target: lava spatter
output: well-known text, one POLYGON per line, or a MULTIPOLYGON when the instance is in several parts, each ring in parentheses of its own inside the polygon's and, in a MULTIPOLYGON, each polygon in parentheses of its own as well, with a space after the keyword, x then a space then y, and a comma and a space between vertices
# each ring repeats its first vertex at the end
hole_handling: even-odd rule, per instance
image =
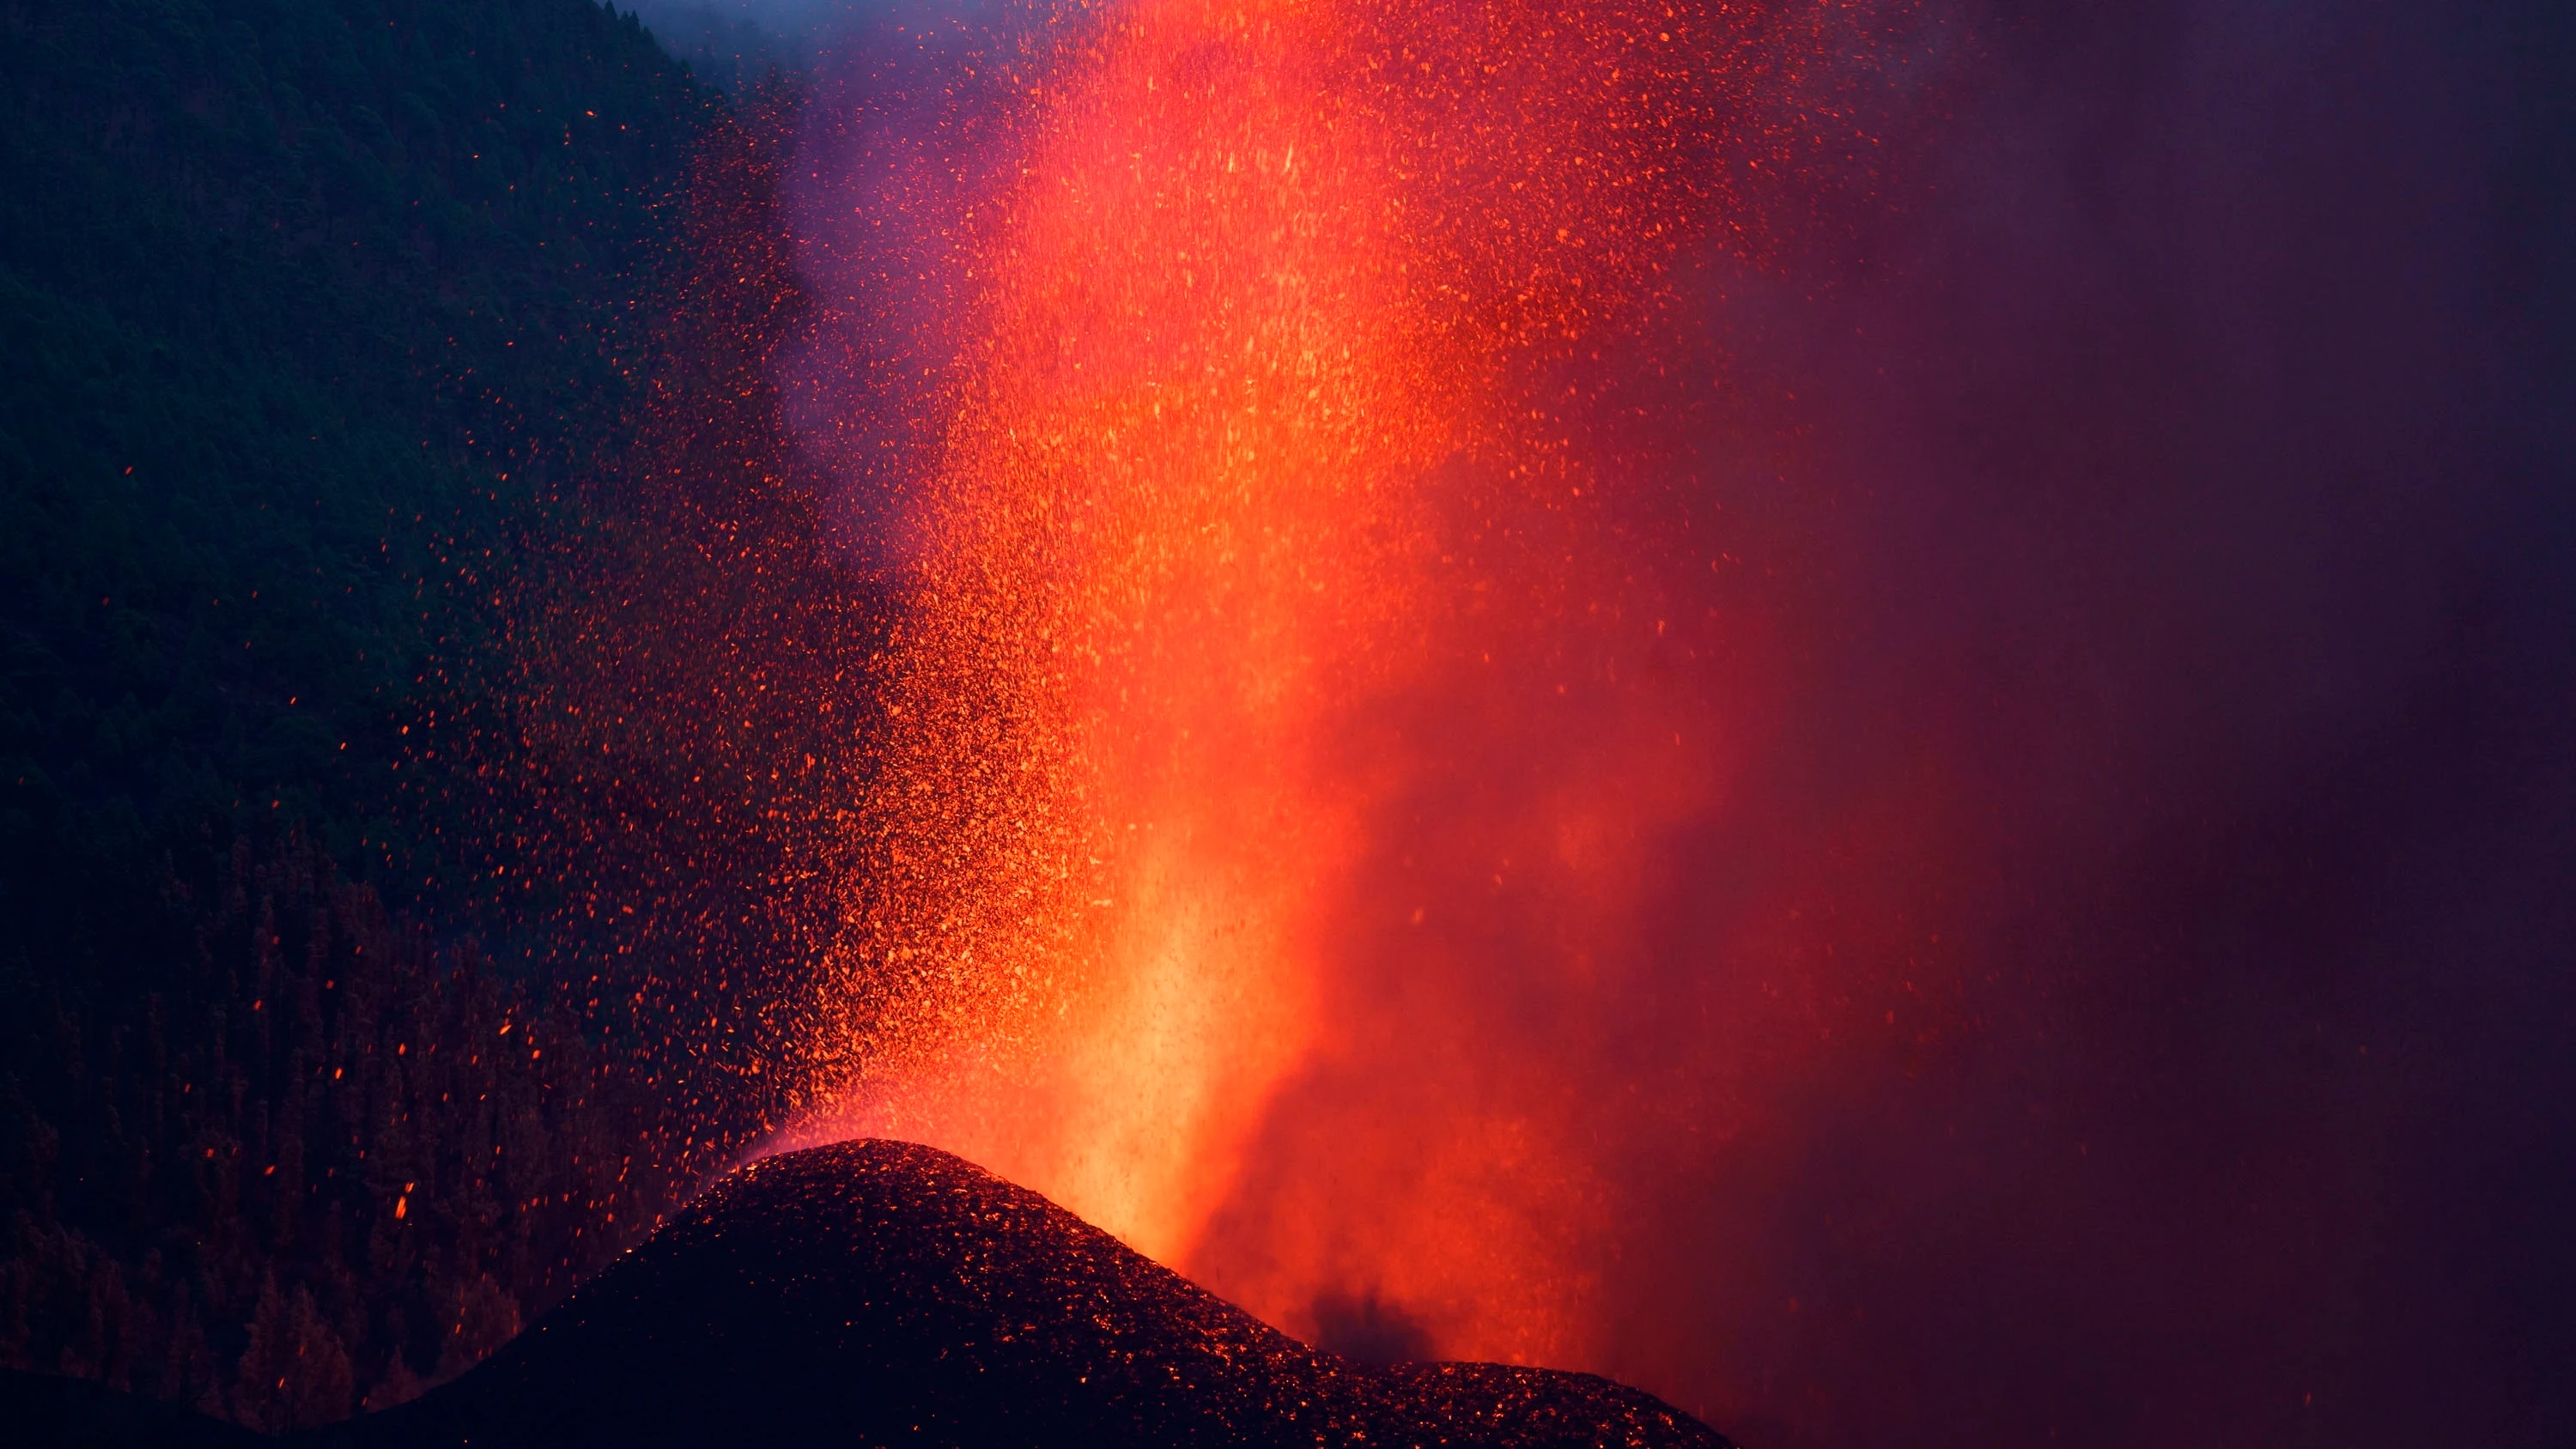
POLYGON ((1479 969, 1571 994, 1631 952, 1660 837, 1720 807, 1736 749, 1764 713, 1765 627, 1710 583, 1723 532, 1695 481, 1688 423, 1707 383, 1680 273, 1689 250, 1753 236, 1761 166, 1848 131, 1815 53, 1863 21, 1837 8, 1145 2, 1064 8, 948 56, 951 107, 856 94, 808 141, 815 160, 808 266, 857 255, 930 297, 886 346, 887 308, 845 303, 840 358, 905 356, 916 471, 868 481, 902 608, 887 661, 889 741, 842 858, 844 931, 825 974, 840 1056, 790 1143, 874 1129, 936 1142, 1047 1193, 1163 1261, 1190 1265, 1274 1320, 1303 1326, 1320 1294, 1356 1287, 1416 1305, 1445 1350, 1524 1359, 1581 1353, 1585 1242, 1603 1211, 1562 1051, 1512 1052, 1526 1025, 1480 1034, 1479 969), (1229 1205, 1249 1177, 1309 1159, 1326 1138, 1331 1169, 1254 1214, 1229 1205), (1318 1086, 1353 1069, 1376 1084, 1359 1095, 1318 1086), (915 250, 886 262, 888 219, 915 250))

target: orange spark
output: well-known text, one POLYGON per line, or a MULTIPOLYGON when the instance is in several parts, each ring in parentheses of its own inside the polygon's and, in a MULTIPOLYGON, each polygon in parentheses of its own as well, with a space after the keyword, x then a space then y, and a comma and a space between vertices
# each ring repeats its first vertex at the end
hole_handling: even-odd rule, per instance
POLYGON ((1380 7, 1358 0, 1140 0, 1060 15, 1004 123, 1009 164, 942 236, 964 301, 940 390, 935 461, 909 488, 886 750, 843 863, 845 932, 829 974, 847 1049, 795 1143, 867 1129, 935 1143, 1027 1184, 1292 1328, 1331 1292, 1382 1294, 1421 1317, 1446 1351, 1501 1358, 1580 1358, 1588 1334, 1582 1243, 1601 1227, 1582 1091, 1560 1056, 1474 1039, 1480 971, 1510 969, 1581 991, 1631 953, 1660 840, 1719 807, 1738 736, 1764 709, 1761 628, 1715 604, 1674 423, 1688 408, 1654 380, 1693 335, 1667 274, 1730 215, 1724 136, 1792 14, 1617 4, 1559 15, 1504 6, 1380 7), (1335 1088, 1362 1061, 1369 1092, 1335 1088))

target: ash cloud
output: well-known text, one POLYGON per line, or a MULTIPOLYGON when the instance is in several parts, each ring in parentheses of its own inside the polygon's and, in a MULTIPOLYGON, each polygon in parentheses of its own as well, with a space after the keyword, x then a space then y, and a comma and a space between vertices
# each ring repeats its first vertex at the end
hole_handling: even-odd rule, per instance
MULTIPOLYGON (((1712 257, 1704 280, 1731 411, 1698 445, 1723 460, 1701 483, 1757 539, 1793 666, 1785 705, 1720 814, 1669 842, 1634 942, 1608 948, 1578 989, 1533 932, 1490 929, 1452 956, 1354 942, 1350 1042, 1283 1094, 1241 1193, 1215 1220, 1210 1276, 1298 1219, 1305 1181, 1340 1169, 1352 1123, 1437 1123, 1448 1102, 1568 1119, 1597 1146, 1567 1200, 1609 1204, 1589 1249, 1607 1345, 1590 1367, 1666 1394, 1752 1446, 2546 1442, 2574 1415, 2576 1259, 2552 1225, 2576 1215, 2567 869, 2576 840, 2576 587, 2570 396, 2569 25, 2540 11, 2168 4, 1950 16, 1941 76, 1758 265, 1712 257)), ((1456 729, 1430 703, 1413 736, 1456 729)))
MULTIPOLYGON (((1777 844, 1815 838, 1871 791, 1917 790, 1933 822, 1897 850, 1846 854, 1857 877, 1816 890, 1812 909, 1887 912, 1886 870, 1926 869, 1896 943, 1824 966, 1832 1047, 1753 1085, 1756 1127, 1723 1144, 1675 1146, 1682 1112, 1631 1131, 1620 1159, 1625 1245, 1608 1296, 1628 1341, 1614 1364, 1755 1444, 2544 1443, 2570 1421, 2576 1264, 2554 1224, 2576 1212, 2569 1023, 2572 639, 2569 363, 2569 24, 2541 9, 2154 4, 1987 17, 1949 117, 1904 146, 1847 262, 1725 277, 1712 312, 1746 384, 1789 419, 1794 530, 1816 540, 1834 586, 1805 617, 1812 662, 1788 728, 1804 761, 1761 787, 1777 844)), ((1689 1059, 1671 1006, 1707 997, 1706 955, 1677 947, 1619 1018, 1648 1063, 1689 1059)), ((1743 863, 1717 833, 1664 908, 1672 940, 1721 937, 1743 863)))

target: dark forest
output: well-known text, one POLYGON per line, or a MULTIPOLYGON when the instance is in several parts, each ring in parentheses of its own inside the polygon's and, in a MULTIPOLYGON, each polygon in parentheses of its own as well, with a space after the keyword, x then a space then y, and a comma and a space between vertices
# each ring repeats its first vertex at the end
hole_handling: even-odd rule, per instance
POLYGON ((578 0, 342 4, 214 2, 6 10, 6 224, 0 224, 0 651, 0 1364, 98 1379, 267 1430, 308 1427, 402 1400, 474 1363, 640 1234, 761 1112, 751 1092, 672 1137, 670 1104, 700 1095, 639 1009, 657 940, 552 930, 618 878, 624 920, 735 920, 738 884, 656 854, 647 884, 613 843, 566 851, 566 789, 543 799, 512 703, 542 690, 521 647, 553 609, 623 586, 695 524, 647 485, 609 496, 643 452, 756 454, 759 429, 690 311, 703 272, 738 286, 744 259, 705 242, 709 213, 761 205, 740 122, 628 18, 578 0))

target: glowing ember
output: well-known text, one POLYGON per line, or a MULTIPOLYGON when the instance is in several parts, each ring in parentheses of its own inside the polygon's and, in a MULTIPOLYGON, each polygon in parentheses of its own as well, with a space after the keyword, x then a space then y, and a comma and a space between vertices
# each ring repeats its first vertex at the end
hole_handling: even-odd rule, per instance
MULTIPOLYGON (((1030 44, 958 50, 947 80, 1000 107, 950 167, 883 168, 892 120, 859 117, 860 153, 899 205, 918 291, 954 300, 902 344, 930 352, 928 455, 886 531, 907 599, 890 660, 892 736, 844 861, 846 934, 832 967, 841 1057, 798 1141, 876 1130, 943 1145, 1046 1194, 1294 1330, 1336 1300, 1391 1304, 1444 1354, 1580 1361, 1589 1341, 1582 1251, 1605 1208, 1586 1156, 1598 1135, 1571 1060, 1598 1051, 1577 1001, 1643 949, 1633 924, 1666 836, 1718 808, 1732 754, 1766 709, 1762 629, 1721 602, 1723 529, 1681 438, 1709 383, 1672 271, 1713 229, 1750 227, 1729 186, 1775 145, 1762 117, 1824 126, 1792 63, 1826 41, 1828 11, 1620 5, 1549 15, 1506 7, 1143 0, 1056 15, 1030 44)), ((841 225, 882 229, 862 204, 841 225)))

